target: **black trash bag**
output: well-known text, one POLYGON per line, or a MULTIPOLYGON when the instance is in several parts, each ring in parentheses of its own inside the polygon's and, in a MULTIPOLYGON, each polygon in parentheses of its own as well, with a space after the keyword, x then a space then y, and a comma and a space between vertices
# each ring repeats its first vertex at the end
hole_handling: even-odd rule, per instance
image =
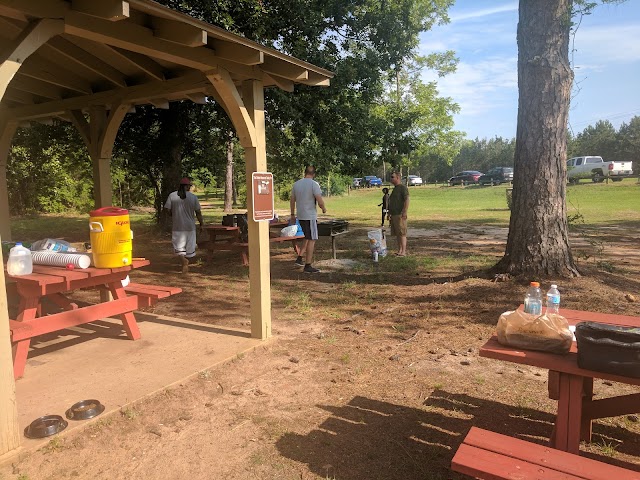
POLYGON ((248 243, 248 225, 247 214, 241 214, 237 216, 237 225, 239 228, 239 236, 240 242, 244 243, 248 243))
POLYGON ((628 327, 612 325, 595 322, 582 322, 577 324, 575 333, 578 350, 577 362, 580 368, 635 378, 640 378, 640 327, 628 327))

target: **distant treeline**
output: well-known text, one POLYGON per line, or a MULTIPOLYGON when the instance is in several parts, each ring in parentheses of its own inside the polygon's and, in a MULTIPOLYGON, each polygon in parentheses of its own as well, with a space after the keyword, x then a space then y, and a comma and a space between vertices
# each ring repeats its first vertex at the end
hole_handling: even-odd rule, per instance
MULTIPOLYGON (((427 182, 445 181, 455 173, 465 170, 476 170, 484 172, 495 166, 514 167, 515 139, 504 139, 500 137, 489 139, 464 140, 458 153, 451 164, 437 158, 424 157, 417 164, 410 168, 410 173, 419 175, 427 182)), ((623 123, 617 131, 608 120, 599 121, 593 126, 589 126, 581 132, 574 135, 569 135, 567 146, 567 158, 585 155, 600 155, 607 161, 613 160, 634 162, 634 170, 636 174, 640 168, 640 117, 636 116, 627 123, 623 123)))
MULTIPOLYGON (((19 129, 14 139, 7 171, 10 205, 13 215, 40 212, 51 213, 73 210, 85 213, 94 206, 92 195, 93 184, 91 163, 85 147, 72 125, 61 123, 53 125, 34 125, 31 129, 19 129)), ((451 164, 437 156, 410 157, 403 172, 420 175, 427 182, 445 181, 455 173, 464 170, 478 170, 484 172, 495 166, 512 166, 516 140, 497 137, 490 139, 463 140, 451 164)), ((633 161, 636 169, 640 168, 640 117, 636 116, 616 130, 609 121, 600 121, 568 139, 568 157, 583 155, 600 155, 606 160, 618 160, 633 161)), ((152 206, 154 202, 154 189, 147 176, 132 168, 130 159, 121 151, 113 159, 111 172, 115 204, 127 207, 138 206, 152 206)), ((388 178, 392 166, 387 164, 384 169, 380 166, 377 172, 369 172, 372 168, 366 164, 359 170, 352 166, 329 175, 325 172, 320 179, 323 185, 329 185, 330 194, 341 194, 346 188, 346 176, 361 176, 360 170, 388 178)), ((195 168, 191 173, 203 188, 223 185, 225 172, 223 155, 217 154, 218 161, 211 164, 211 168, 195 168)), ((240 194, 240 204, 243 204, 244 169, 241 155, 237 155, 237 178, 240 194)), ((283 180, 281 196, 285 196, 292 180, 283 180)))

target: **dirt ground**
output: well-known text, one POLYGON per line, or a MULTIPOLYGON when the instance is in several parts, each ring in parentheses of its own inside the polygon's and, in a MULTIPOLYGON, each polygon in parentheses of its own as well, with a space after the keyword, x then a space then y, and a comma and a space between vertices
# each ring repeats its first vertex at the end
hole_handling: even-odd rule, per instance
MULTIPOLYGON (((25 454, 0 468, 0 479, 337 479, 446 479, 462 477, 448 470, 451 458, 471 425, 543 443, 551 433, 555 403, 547 398, 546 371, 478 357, 478 350, 491 335, 500 313, 520 304, 528 278, 493 282, 472 273, 484 256, 499 258, 504 251, 506 228, 451 228, 436 230, 412 229, 409 234, 409 258, 386 257, 375 268, 366 252, 366 229, 356 229, 339 239, 339 261, 330 260, 328 239, 320 239, 317 255, 322 274, 306 276, 293 266, 292 249, 283 246, 272 253, 273 338, 255 351, 115 414, 97 421, 83 431, 52 440, 46 448, 25 454)), ((191 268, 189 275, 180 275, 166 236, 158 241, 150 233, 148 239, 137 237, 137 255, 152 259, 152 267, 136 275, 137 282, 172 284, 183 288, 183 293, 156 305, 155 312, 214 324, 248 328, 248 277, 236 254, 221 252, 191 268)), ((640 316, 640 259, 637 241, 640 227, 627 227, 574 235, 572 240, 584 277, 558 281, 564 307, 640 316)), ((640 423, 635 415, 596 421, 593 443, 581 447, 590 456, 640 470, 640 423)), ((596 396, 639 392, 639 388, 596 380, 596 396)), ((543 279, 546 288, 553 279, 543 279)))

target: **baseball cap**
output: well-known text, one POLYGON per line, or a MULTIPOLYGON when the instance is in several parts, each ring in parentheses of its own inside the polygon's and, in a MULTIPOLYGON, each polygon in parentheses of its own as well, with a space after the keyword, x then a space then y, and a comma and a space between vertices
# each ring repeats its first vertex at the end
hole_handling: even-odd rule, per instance
POLYGON ((180 180, 180 185, 191 185, 191 180, 187 177, 185 177, 180 180))

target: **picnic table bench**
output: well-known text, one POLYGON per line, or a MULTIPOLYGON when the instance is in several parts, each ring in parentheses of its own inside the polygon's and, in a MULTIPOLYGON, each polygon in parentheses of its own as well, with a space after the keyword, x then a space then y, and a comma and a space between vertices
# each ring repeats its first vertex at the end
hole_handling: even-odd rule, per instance
MULTIPOLYGON (((207 249, 211 252, 220 251, 238 251, 241 256, 243 266, 249 266, 249 255, 248 242, 244 242, 240 241, 240 230, 238 226, 209 225, 203 228, 209 233, 209 241, 204 244, 207 249)), ((299 254, 299 247, 296 242, 298 240, 304 240, 304 236, 295 236, 291 237, 277 236, 271 236, 268 240, 272 243, 280 243, 291 242, 293 247, 297 254, 299 254)), ((273 228, 282 228, 282 222, 270 225, 273 228)))
POLYGON ((640 480, 640 473, 538 444, 474 427, 472 427, 457 451, 452 461, 452 470, 477 478, 496 480, 500 479, 511 480, 529 479, 570 480, 640 480))
POLYGON ((32 274, 20 276, 6 276, 8 281, 8 294, 20 297, 16 318, 10 320, 10 335, 13 348, 14 378, 23 376, 31 340, 35 337, 110 317, 119 317, 122 321, 124 330, 130 339, 137 341, 141 336, 133 311, 143 307, 150 306, 158 300, 180 292, 181 288, 135 284, 123 287, 122 282, 131 270, 148 265, 149 260, 134 260, 132 265, 115 268, 93 268, 68 270, 61 267, 34 265, 32 274), (99 288, 109 290, 113 299, 81 307, 66 296, 71 292, 88 288, 99 288), (51 302, 61 310, 47 315, 44 311, 43 300, 51 302))

